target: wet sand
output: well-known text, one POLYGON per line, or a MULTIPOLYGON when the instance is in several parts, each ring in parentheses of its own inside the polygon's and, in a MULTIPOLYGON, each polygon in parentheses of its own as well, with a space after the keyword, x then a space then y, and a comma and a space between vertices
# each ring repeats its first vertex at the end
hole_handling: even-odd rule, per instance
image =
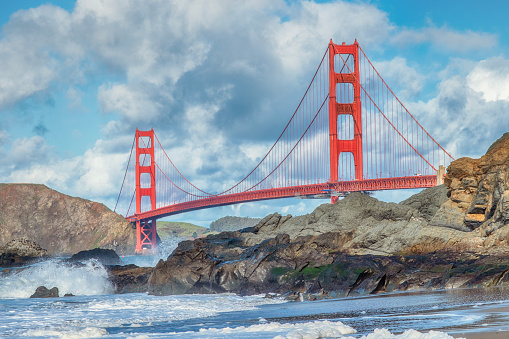
POLYGON ((509 331, 499 331, 495 332, 472 332, 461 334, 454 334, 453 337, 456 338, 477 339, 505 339, 509 338, 509 331))

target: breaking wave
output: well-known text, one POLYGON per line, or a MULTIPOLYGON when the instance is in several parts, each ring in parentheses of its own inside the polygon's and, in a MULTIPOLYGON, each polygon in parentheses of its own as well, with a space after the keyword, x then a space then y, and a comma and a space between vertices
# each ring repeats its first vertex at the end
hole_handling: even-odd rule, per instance
POLYGON ((20 269, 14 269, 13 273, 0 275, 0 298, 27 298, 31 296, 39 286, 44 286, 50 289, 54 287, 58 287, 60 297, 66 294, 81 295, 92 295, 109 294, 113 292, 113 286, 108 280, 108 273, 102 264, 96 260, 92 259, 85 262, 81 265, 67 263, 57 259, 53 259, 39 263, 35 265, 20 269))

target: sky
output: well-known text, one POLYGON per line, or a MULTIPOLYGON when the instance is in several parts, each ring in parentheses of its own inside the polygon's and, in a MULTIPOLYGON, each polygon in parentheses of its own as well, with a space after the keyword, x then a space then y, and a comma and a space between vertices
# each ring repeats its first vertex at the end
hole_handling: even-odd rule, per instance
MULTIPOLYGON (((121 185, 135 130, 154 129, 174 163, 186 177, 207 191, 214 191, 214 184, 231 179, 232 173, 250 173, 254 158, 265 152, 280 134, 300 99, 330 40, 351 44, 356 39, 382 76, 409 110, 432 136, 456 158, 481 156, 493 142, 509 129, 509 26, 505 23, 509 5, 506 1, 433 1, 382 0, 364 1, 193 0, 183 1, 48 0, 0 1, 0 181, 6 183, 40 183, 66 194, 101 202, 113 209, 121 185)), ((274 212, 296 215, 307 213, 324 201, 285 199, 228 206, 179 215, 168 219, 193 222, 203 226, 224 215, 261 217, 274 212)), ((415 190, 375 192, 380 200, 397 202, 413 194, 415 190)))

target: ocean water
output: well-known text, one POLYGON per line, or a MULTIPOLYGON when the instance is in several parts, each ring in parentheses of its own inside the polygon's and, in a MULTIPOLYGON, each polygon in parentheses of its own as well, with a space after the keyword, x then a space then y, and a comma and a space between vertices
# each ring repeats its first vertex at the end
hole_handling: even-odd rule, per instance
MULTIPOLYGON (((19 338, 216 338, 301 338, 432 339, 451 338, 449 334, 460 335, 464 332, 509 330, 509 290, 505 288, 473 289, 426 292, 398 293, 384 295, 355 297, 308 302, 289 302, 279 299, 268 299, 261 296, 242 297, 232 294, 202 295, 187 295, 156 297, 142 293, 118 295, 112 294, 113 288, 108 281, 106 269, 98 261, 91 260, 78 267, 69 265, 57 260, 51 260, 26 268, 17 274, 0 274, 0 337, 19 338), (39 285, 59 288, 61 294, 70 293, 75 296, 45 299, 30 299, 29 297, 39 285)), ((123 258, 126 262, 141 261, 152 264, 167 254, 152 257, 123 258)))

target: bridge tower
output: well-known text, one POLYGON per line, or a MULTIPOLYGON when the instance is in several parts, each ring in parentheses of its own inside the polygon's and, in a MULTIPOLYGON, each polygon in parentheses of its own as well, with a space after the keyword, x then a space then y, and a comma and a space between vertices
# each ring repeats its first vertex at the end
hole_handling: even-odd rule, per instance
MULTIPOLYGON (((329 46, 329 131, 330 153, 330 183, 334 183, 338 182, 339 161, 340 154, 344 152, 352 153, 354 161, 355 171, 355 180, 363 180, 362 134, 361 105, 361 98, 359 78, 359 46, 356 39, 353 45, 342 44, 338 45, 334 44, 331 39, 329 46), (351 115, 353 122, 353 139, 346 140, 338 139, 338 115, 351 115), (338 84, 345 84, 351 84, 353 88, 353 102, 337 102, 336 88, 338 84), (353 69, 348 60, 353 57, 353 69), (335 69, 335 60, 339 62, 335 69), (339 72, 335 72, 338 68, 339 72)), ((331 196, 331 203, 335 203, 339 198, 336 196, 331 196)), ((342 85, 341 89, 346 88, 342 85)), ((345 101, 343 97, 341 101, 345 101)))
MULTIPOLYGON (((136 214, 143 212, 142 205, 143 197, 148 197, 150 200, 151 210, 156 209, 155 167, 154 150, 154 132, 152 128, 150 131, 140 131, 136 128, 136 164, 135 168, 136 186, 136 214), (142 180, 142 176, 151 178, 150 180, 142 180), (151 183, 148 187, 148 181, 151 183)), ((157 238, 156 227, 156 219, 136 220, 136 234, 137 240, 135 253, 142 253, 146 250, 155 250, 157 245, 156 238, 157 238)))

